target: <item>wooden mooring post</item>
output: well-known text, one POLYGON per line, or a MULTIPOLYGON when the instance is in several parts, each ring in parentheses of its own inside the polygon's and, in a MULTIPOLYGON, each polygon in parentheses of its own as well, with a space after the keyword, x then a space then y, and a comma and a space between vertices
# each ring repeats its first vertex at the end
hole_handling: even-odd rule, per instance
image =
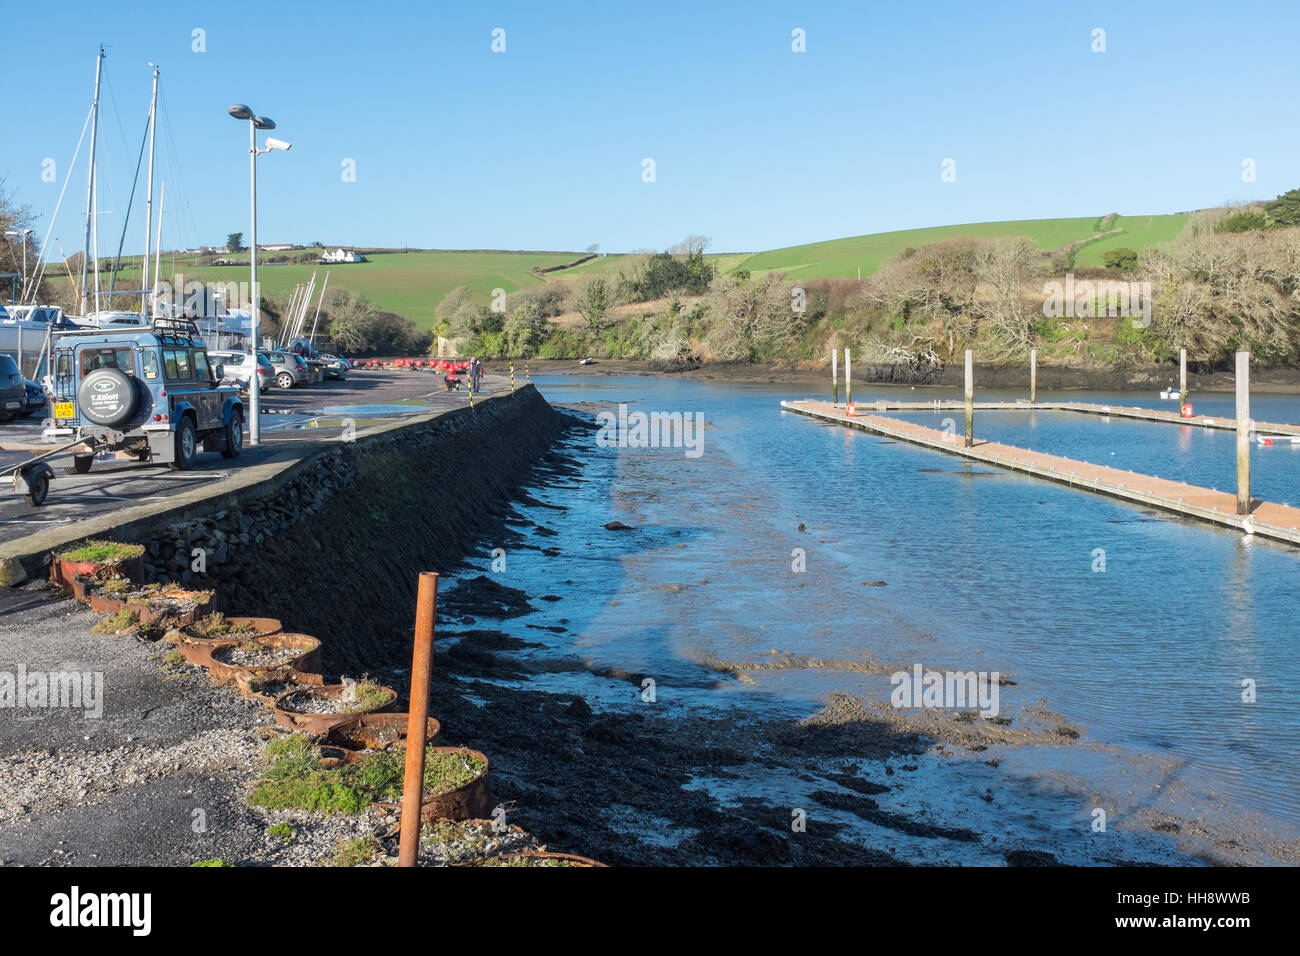
POLYGON ((1179 351, 1180 374, 1179 379, 1179 398, 1180 414, 1182 406, 1186 404, 1187 398, 1187 350, 1182 347, 1179 351))
POLYGON ((1036 404, 1037 374, 1037 349, 1030 349, 1030 398, 1031 404, 1036 404))
POLYGON ((852 403, 851 394, 851 356, 850 349, 846 347, 844 350, 845 370, 846 404, 852 403))
POLYGON ((1250 511, 1250 461, 1249 368, 1250 352, 1239 350, 1236 354, 1236 414, 1237 514, 1248 515, 1250 511))
POLYGON ((964 389, 965 411, 965 447, 969 448, 973 446, 973 353, 972 349, 966 349, 964 359, 965 384, 964 389))
POLYGON ((833 404, 838 404, 838 348, 832 349, 832 374, 833 396, 833 404))

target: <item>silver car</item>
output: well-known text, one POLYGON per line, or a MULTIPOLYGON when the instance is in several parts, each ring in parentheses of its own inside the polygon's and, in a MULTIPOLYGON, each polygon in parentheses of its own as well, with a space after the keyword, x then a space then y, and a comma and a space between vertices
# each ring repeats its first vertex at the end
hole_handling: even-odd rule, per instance
POLYGON ((299 385, 307 385, 310 381, 310 371, 306 362, 298 354, 288 351, 274 351, 265 353, 274 368, 277 385, 282 388, 289 388, 299 385))
MULTIPOLYGON (((246 391, 253 377, 253 361, 251 352, 220 350, 209 350, 208 354, 211 361, 218 369, 223 384, 235 384, 246 391)), ((265 391, 277 384, 275 371, 267 357, 267 353, 259 351, 256 375, 260 391, 265 391)))

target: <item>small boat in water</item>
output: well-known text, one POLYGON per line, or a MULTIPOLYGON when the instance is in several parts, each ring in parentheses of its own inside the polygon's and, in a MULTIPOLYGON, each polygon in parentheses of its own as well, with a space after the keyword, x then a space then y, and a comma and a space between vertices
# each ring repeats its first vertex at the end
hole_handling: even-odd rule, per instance
POLYGON ((1180 396, 1179 388, 1170 387, 1163 390, 1160 394, 1160 398, 1163 400, 1179 400, 1180 396))
POLYGON ((1300 445, 1300 436, 1290 435, 1263 435, 1255 433, 1253 437, 1257 443, 1264 446, 1268 446, 1285 444, 1300 445))

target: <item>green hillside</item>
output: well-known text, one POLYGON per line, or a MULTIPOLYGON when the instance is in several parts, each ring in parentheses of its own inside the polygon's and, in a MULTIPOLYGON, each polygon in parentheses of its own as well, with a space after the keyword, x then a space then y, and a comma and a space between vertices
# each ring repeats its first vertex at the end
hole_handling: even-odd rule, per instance
POLYGON ((1189 218, 1186 214, 1147 216, 1119 216, 1110 227, 1123 229, 1123 233, 1106 237, 1082 247, 1075 265, 1098 267, 1103 265, 1102 259, 1105 252, 1118 248, 1129 248, 1138 251, 1174 240, 1183 230, 1189 218))
MULTIPOLYGON (((572 280, 591 275, 610 275, 627 266, 631 256, 613 254, 599 257, 574 268, 553 272, 544 280, 529 270, 571 262, 582 254, 472 251, 424 251, 371 255, 369 263, 330 266, 330 288, 343 288, 366 295, 380 309, 406 316, 422 329, 432 328, 435 306, 452 288, 468 284, 478 302, 486 304, 497 287, 511 292, 549 280, 572 280)), ((772 271, 784 272, 789 279, 852 278, 870 275, 887 259, 905 250, 961 236, 988 237, 1028 235, 1045 253, 1101 232, 1103 216, 994 222, 924 228, 844 238, 756 253, 724 253, 709 256, 723 276, 744 268, 756 279, 772 271)), ((1081 247, 1077 266, 1100 266, 1105 252, 1122 246, 1139 250, 1174 239, 1186 225, 1186 214, 1118 217, 1106 226, 1124 230, 1081 247)), ((325 266, 266 264, 258 272, 264 291, 270 295, 287 296, 297 283, 307 283, 314 269, 323 282, 325 266)), ((199 267, 189 260, 164 256, 164 275, 183 274, 188 278, 227 282, 247 281, 248 266, 199 267)), ((138 259, 120 274, 119 285, 138 282, 138 259)))
MULTIPOLYGON (((1101 230, 1103 217, 1006 221, 936 227, 866 235, 778 249, 749 256, 740 266, 756 277, 772 271, 784 271, 790 279, 813 279, 857 276, 859 268, 864 277, 875 271, 887 259, 909 247, 913 248, 962 236, 985 238, 1015 235, 1029 236, 1043 252, 1055 250, 1069 243, 1086 239, 1101 230)), ((1101 265, 1101 254, 1107 249, 1125 246, 1138 249, 1174 238, 1184 225, 1186 215, 1117 218, 1107 228, 1123 228, 1125 232, 1084 246, 1078 261, 1080 265, 1101 265)))
MULTIPOLYGON (((259 282, 266 295, 283 296, 290 294, 297 283, 307 283, 315 270, 318 292, 328 269, 330 289, 343 288, 365 295, 381 309, 403 315, 424 329, 432 328, 435 306, 449 291, 462 284, 470 286, 477 301, 488 302, 495 287, 510 292, 545 281, 530 272, 533 266, 546 267, 578 259, 581 253, 551 253, 426 251, 372 255, 366 263, 335 265, 260 265, 259 282)), ((247 282, 249 266, 197 266, 177 260, 174 271, 165 255, 161 267, 166 278, 178 272, 187 277, 217 282, 247 282)), ((139 284, 138 258, 129 272, 125 267, 119 276, 119 286, 139 284)))

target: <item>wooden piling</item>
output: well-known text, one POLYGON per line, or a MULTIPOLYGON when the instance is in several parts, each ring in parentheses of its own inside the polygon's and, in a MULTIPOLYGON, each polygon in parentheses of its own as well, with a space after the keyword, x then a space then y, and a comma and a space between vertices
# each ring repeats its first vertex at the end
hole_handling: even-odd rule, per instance
POLYGON ((851 358, 850 349, 846 347, 844 350, 845 368, 846 403, 851 403, 851 358))
POLYGON ((838 349, 832 349, 832 374, 833 396, 833 404, 838 404, 838 349))
POLYGON ((973 446, 973 353, 972 349, 966 349, 964 360, 965 382, 964 392, 965 408, 965 447, 969 448, 973 446))
POLYGON ((1187 350, 1182 347, 1179 351, 1180 374, 1179 401, 1180 410, 1187 400, 1187 350))
POLYGON ((1036 404, 1037 366, 1037 349, 1030 349, 1030 398, 1031 404, 1036 404))
POLYGON ((1250 352, 1239 350, 1236 354, 1236 417, 1237 497, 1237 514, 1248 515, 1250 511, 1250 447, 1249 424, 1249 364, 1250 352))

